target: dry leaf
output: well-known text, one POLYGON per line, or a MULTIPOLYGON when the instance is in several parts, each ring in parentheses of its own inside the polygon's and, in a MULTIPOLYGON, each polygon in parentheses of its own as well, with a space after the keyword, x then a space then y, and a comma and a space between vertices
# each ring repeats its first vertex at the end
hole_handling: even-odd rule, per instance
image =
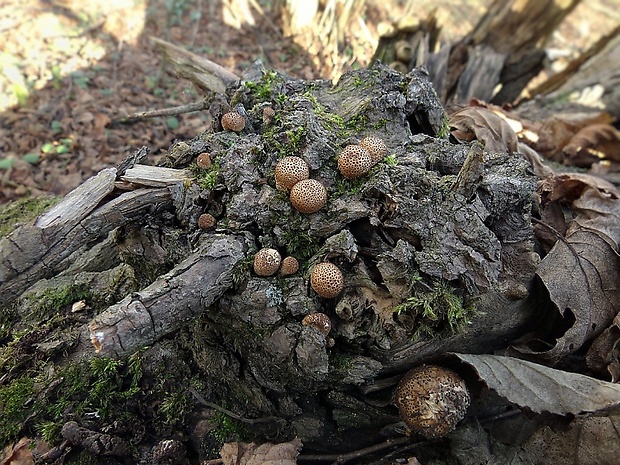
POLYGON ((620 406, 620 385, 598 380, 584 375, 562 371, 515 358, 491 355, 455 354, 459 359, 473 367, 482 381, 492 390, 509 402, 537 413, 547 412, 560 415, 589 413, 598 412, 620 406))
POLYGON ((614 319, 612 324, 607 328, 594 340, 587 353, 586 358, 586 363, 588 368, 599 374, 603 375, 610 376, 612 382, 617 383, 620 379, 620 312, 614 319))
POLYGON ((220 455, 224 465, 296 465, 296 458, 302 446, 300 439, 295 439, 289 442, 276 444, 266 443, 259 445, 252 443, 232 442, 234 443, 225 443, 220 451, 220 455))
POLYGON ((611 124, 595 124, 586 127, 578 131, 562 149, 561 154, 563 156, 562 163, 582 167, 589 167, 593 164, 602 160, 620 161, 620 131, 616 130, 611 124))
POLYGON ((547 209, 546 202, 569 202, 573 218, 566 232, 565 238, 558 240, 541 262, 537 274, 548 291, 550 299, 557 311, 557 320, 554 324, 555 328, 567 328, 556 339, 542 342, 550 348, 546 350, 532 349, 534 341, 525 342, 514 348, 521 353, 532 354, 554 361, 565 355, 576 351, 586 342, 600 334, 611 322, 620 310, 620 294, 617 287, 620 282, 620 199, 620 194, 614 186, 591 176, 562 175, 548 180, 543 186, 543 209, 547 209))
POLYGON ((30 447, 32 441, 27 437, 22 437, 16 444, 5 447, 0 458, 0 465, 34 465, 34 460, 32 451, 30 447))
POLYGON ((485 108, 479 107, 467 107, 457 111, 449 116, 449 123, 452 130, 452 135, 460 141, 469 141, 476 139, 483 143, 487 150, 496 153, 512 153, 517 152, 517 138, 515 132, 505 120, 493 112, 485 108))
POLYGON ((568 430, 556 431, 547 426, 543 426, 530 437, 522 446, 528 457, 533 463, 540 464, 606 465, 617 465, 620 457, 620 414, 616 413, 605 416, 591 416, 575 419, 570 425, 568 430))

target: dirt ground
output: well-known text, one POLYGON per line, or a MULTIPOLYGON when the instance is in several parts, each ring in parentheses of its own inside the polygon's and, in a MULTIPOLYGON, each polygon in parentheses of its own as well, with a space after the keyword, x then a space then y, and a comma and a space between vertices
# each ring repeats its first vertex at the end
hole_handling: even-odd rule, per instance
MULTIPOLYGON (((168 107, 195 101, 201 97, 190 84, 175 77, 157 54, 150 37, 165 39, 211 59, 239 74, 256 59, 291 75, 306 78, 332 78, 334 70, 367 65, 377 43, 382 23, 396 20, 407 14, 423 19, 434 7, 444 27, 444 39, 453 40, 466 34, 484 12, 491 0, 367 0, 362 13, 347 30, 338 63, 322 63, 310 56, 291 38, 282 37, 273 8, 274 0, 122 0, 112 2, 101 0, 9 0, 0 2, 0 80, 0 204, 33 195, 64 194, 103 168, 114 165, 143 145, 149 146, 156 160, 175 139, 190 139, 204 129, 205 119, 200 113, 151 120, 129 125, 109 126, 112 120, 135 112, 168 107)), ((554 35, 548 49, 552 58, 547 72, 555 70, 568 59, 577 55, 620 22, 617 0, 590 0, 582 2, 554 35)))

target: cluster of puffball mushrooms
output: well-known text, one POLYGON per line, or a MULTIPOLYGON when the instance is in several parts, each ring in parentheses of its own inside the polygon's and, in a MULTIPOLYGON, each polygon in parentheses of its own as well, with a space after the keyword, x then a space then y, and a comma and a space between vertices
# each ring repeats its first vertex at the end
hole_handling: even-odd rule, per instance
MULTIPOLYGON (((411 370, 402 378, 395 391, 394 402, 402 419, 411 431, 429 439, 445 436, 463 419, 470 404, 470 396, 465 383, 455 372, 443 367, 431 365, 422 365, 411 370)), ((327 191, 319 181, 311 179, 308 165, 302 158, 295 156, 286 156, 277 163, 275 169, 276 188, 289 193, 291 204, 301 213, 310 214, 319 211, 327 202, 327 191)), ((338 171, 347 179, 357 179, 363 177, 380 161, 387 156, 387 148, 383 140, 374 136, 367 136, 358 144, 346 145, 337 158, 338 171)), ((282 257, 276 249, 264 248, 255 253, 253 267, 255 274, 262 277, 272 276, 277 273, 283 277, 296 273, 300 267, 297 258, 290 256, 282 257)), ((342 273, 337 266, 329 262, 321 262, 313 266, 310 277, 311 288, 322 298, 329 299, 336 297, 342 292, 344 282, 342 273)), ((324 335, 330 347, 335 341, 327 336, 331 329, 331 321, 325 313, 310 313, 303 318, 302 324, 316 329, 324 335)), ((245 119, 238 112, 230 112, 223 115, 221 125, 224 130, 239 132, 245 128, 245 119)), ((200 228, 207 229, 213 227, 215 219, 206 213, 199 218, 200 228)), ((210 164, 210 160, 198 160, 199 165, 210 164)))

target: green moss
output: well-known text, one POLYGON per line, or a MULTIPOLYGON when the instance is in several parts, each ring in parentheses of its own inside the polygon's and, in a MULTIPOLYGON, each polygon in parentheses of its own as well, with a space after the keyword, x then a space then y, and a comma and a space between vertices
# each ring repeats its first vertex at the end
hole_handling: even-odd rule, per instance
POLYGON ((171 426, 178 424, 182 424, 185 420, 185 416, 193 410, 193 400, 187 392, 180 390, 175 390, 165 395, 158 409, 158 414, 165 424, 171 426))
POLYGON ((284 81, 283 77, 274 70, 267 70, 263 75, 259 82, 248 81, 243 83, 244 87, 249 90, 254 100, 255 104, 274 100, 281 95, 276 92, 274 88, 275 85, 284 81))
POLYGON ((216 427, 210 434, 216 441, 222 444, 229 442, 247 440, 251 437, 250 431, 244 423, 225 414, 218 411, 213 417, 216 427))
POLYGON ((442 120, 442 126, 437 134, 438 139, 439 138, 446 139, 450 136, 450 125, 448 117, 445 114, 442 120))
POLYGON ((406 313, 413 317, 415 322, 415 337, 428 336, 446 331, 452 333, 457 332, 471 323, 471 318, 476 314, 476 310, 471 302, 465 302, 464 298, 456 294, 454 289, 444 281, 435 281, 431 287, 421 285, 421 280, 417 274, 412 283, 413 295, 394 307, 394 313, 406 313))
POLYGON ((0 448, 6 444, 19 438, 21 428, 23 424, 30 415, 30 409, 28 405, 32 405, 32 397, 35 391, 33 379, 24 374, 22 377, 15 379, 7 385, 0 388, 0 448))
POLYGON ((8 235, 14 228, 15 224, 20 223, 24 223, 33 220, 47 209, 60 201, 62 197, 33 197, 35 198, 22 199, 15 202, 0 206, 0 238, 8 235))
POLYGON ((215 160, 212 164, 208 169, 203 169, 199 167, 194 163, 189 167, 196 179, 202 189, 210 190, 214 188, 217 183, 218 178, 220 171, 220 165, 218 160, 215 160))
POLYGON ((28 307, 31 309, 30 316, 36 319, 41 319, 52 316, 59 312, 65 307, 81 300, 86 300, 88 304, 92 304, 91 299, 91 294, 85 284, 76 285, 73 284, 56 288, 50 288, 38 293, 27 295, 28 307))

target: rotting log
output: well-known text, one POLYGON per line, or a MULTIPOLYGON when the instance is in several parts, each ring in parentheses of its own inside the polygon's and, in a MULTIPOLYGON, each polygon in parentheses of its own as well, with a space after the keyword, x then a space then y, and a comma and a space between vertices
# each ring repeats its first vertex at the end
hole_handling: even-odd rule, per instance
MULTIPOLYGON (((72 362, 101 358, 140 361, 139 397, 120 405, 125 416, 89 416, 89 429, 98 430, 113 422, 120 438, 136 446, 133 461, 143 460, 158 441, 171 433, 161 419, 171 391, 181 397, 175 427, 186 434, 197 458, 208 458, 214 437, 206 425, 217 412, 208 403, 224 405, 250 425, 254 439, 283 440, 298 436, 307 450, 339 450, 367 445, 382 438, 380 430, 399 420, 391 403, 390 378, 416 364, 434 359, 449 351, 490 352, 523 333, 537 307, 533 279, 537 261, 530 215, 536 182, 526 161, 516 154, 498 153, 449 142, 445 114, 424 70, 402 75, 382 65, 345 74, 339 82, 294 80, 257 64, 214 101, 213 112, 233 107, 246 117, 246 128, 239 133, 210 129, 191 141, 175 143, 160 167, 128 166, 118 175, 113 168, 88 181, 29 226, 23 226, 2 240, 2 304, 11 329, 2 340, 6 351, 12 335, 38 327, 32 342, 20 345, 14 366, 3 360, 1 383, 10 386, 26 368, 50 385, 36 395, 53 403, 66 378, 54 379, 54 374, 72 362), (273 166, 284 155, 300 155, 309 165, 312 175, 328 189, 329 201, 319 212, 307 215, 295 211, 286 195, 275 188, 273 166), (390 155, 361 180, 346 181, 335 168, 339 150, 369 134, 383 138, 390 155), (251 259, 259 247, 273 247, 300 260, 302 270, 290 277, 257 277, 251 270, 251 259), (310 267, 323 259, 339 265, 345 276, 345 288, 339 298, 324 300, 307 286, 310 267), (86 306, 64 301, 61 306, 32 307, 33 299, 43 299, 61 276, 90 283, 80 298, 86 306), (103 292, 89 274, 119 269, 136 283, 120 299, 117 292, 103 292), (333 326, 328 336, 300 322, 313 311, 328 314, 333 326), (199 231, 196 219, 206 211, 218 219, 215 230, 199 231), (213 167, 202 171, 192 163, 203 151, 211 154, 213 167), (421 299, 430 302, 440 314, 425 317, 415 303, 421 299), (462 313, 461 319, 440 312, 447 302, 462 313), (263 108, 271 106, 277 115, 270 123, 263 120, 263 108), (45 362, 39 372, 30 362, 32 354, 45 362)), ((37 422, 51 421, 46 412, 29 412, 37 422)), ((31 420, 24 422, 24 431, 33 434, 31 420)), ((87 420, 76 414, 69 417, 79 423, 87 420)))

